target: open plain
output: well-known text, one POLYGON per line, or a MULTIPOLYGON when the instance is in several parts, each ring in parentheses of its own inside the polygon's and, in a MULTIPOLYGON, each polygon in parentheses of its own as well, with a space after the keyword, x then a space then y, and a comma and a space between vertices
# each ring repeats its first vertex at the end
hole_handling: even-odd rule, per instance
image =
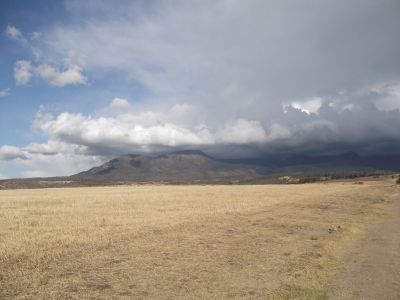
POLYGON ((376 286, 373 291, 383 299, 393 299, 400 294, 398 261, 400 226, 399 218, 400 208, 400 189, 391 177, 363 180, 363 184, 356 184, 352 181, 343 181, 296 185, 184 186, 149 185, 0 191, 0 299, 183 299, 194 298, 217 299, 227 298, 274 299, 315 299, 369 297, 362 294, 367 288, 356 286, 373 276, 376 286), (390 238, 374 238, 386 230, 392 234, 390 238), (371 264, 382 269, 372 276, 371 264))

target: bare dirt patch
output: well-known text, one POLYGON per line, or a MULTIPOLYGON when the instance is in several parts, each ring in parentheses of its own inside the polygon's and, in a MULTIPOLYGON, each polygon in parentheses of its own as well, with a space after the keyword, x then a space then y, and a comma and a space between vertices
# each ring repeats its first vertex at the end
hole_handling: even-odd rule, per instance
POLYGON ((329 294, 331 299, 400 299, 400 199, 399 195, 393 195, 393 202, 384 211, 382 217, 374 221, 365 228, 364 236, 354 247, 343 261, 342 271, 338 272, 331 284, 329 294))

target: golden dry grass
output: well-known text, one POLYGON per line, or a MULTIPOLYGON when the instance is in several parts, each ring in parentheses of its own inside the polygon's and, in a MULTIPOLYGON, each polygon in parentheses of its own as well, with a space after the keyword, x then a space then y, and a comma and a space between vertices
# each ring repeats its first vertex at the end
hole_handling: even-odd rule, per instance
POLYGON ((368 220, 383 213, 385 206, 399 192, 391 180, 380 180, 358 185, 347 182, 337 182, 301 185, 227 186, 132 186, 0 191, 0 298, 13 299, 117 299, 242 298, 305 299, 326 297, 325 288, 329 276, 337 270, 342 256, 362 234, 368 220))

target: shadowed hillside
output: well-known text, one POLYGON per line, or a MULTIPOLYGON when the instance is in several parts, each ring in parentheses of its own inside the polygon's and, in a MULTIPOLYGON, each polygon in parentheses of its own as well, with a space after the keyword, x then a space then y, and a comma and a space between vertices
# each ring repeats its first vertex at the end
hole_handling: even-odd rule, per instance
POLYGON ((134 183, 161 183, 182 184, 205 183, 231 184, 235 183, 239 184, 248 183, 260 184, 267 183, 287 183, 280 178, 290 177, 289 183, 302 183, 333 179, 384 175, 400 171, 400 155, 362 156, 352 152, 328 156, 315 156, 265 157, 253 159, 217 159, 197 150, 189 151, 181 151, 160 155, 126 155, 113 159, 102 165, 94 167, 89 170, 67 177, 33 178, 0 180, 0 189, 33 188, 76 186, 107 185, 134 183))
POLYGON ((234 164, 217 160, 200 151, 180 151, 158 156, 134 155, 126 155, 112 160, 102 165, 81 173, 71 176, 71 179, 78 180, 123 181, 127 181, 146 182, 150 181, 163 182, 185 182, 208 181, 247 180, 253 179, 260 176, 257 172, 258 167, 241 164, 234 164))

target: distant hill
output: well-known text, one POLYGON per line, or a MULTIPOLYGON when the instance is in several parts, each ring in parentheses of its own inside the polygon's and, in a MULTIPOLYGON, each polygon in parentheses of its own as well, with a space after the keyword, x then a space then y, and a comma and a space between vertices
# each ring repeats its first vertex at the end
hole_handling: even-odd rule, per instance
POLYGON ((228 159, 216 159, 200 151, 179 151, 157 156, 147 155, 126 155, 112 160, 102 165, 70 177, 71 180, 98 181, 113 182, 117 181, 144 182, 184 183, 201 182, 272 182, 271 178, 283 175, 302 176, 307 176, 329 174, 341 174, 354 172, 395 171, 400 171, 400 155, 384 156, 367 156, 363 157, 353 152, 348 152, 337 155, 323 156, 315 156, 299 155, 282 158, 272 157, 266 157, 255 159, 232 160, 228 159))
POLYGON ((112 160, 102 165, 69 177, 73 180, 112 181, 154 182, 184 183, 191 182, 197 182, 244 181, 253 179, 261 176, 258 171, 259 167, 252 165, 234 164, 217 160, 200 151, 180 151, 158 156, 140 155, 126 155, 112 160))
POLYGON ((321 173, 328 172, 326 173, 341 171, 360 171, 383 170, 396 172, 400 172, 400 155, 376 155, 362 156, 354 152, 346 152, 335 155, 301 155, 279 156, 276 155, 260 157, 251 159, 245 159, 223 160, 226 162, 258 166, 260 170, 265 170, 265 166, 267 174, 279 174, 295 172, 307 174, 316 172, 321 173))
POLYGON ((354 152, 347 152, 336 155, 316 156, 309 156, 305 155, 301 156, 291 156, 275 162, 278 170, 293 170, 295 169, 300 171, 317 170, 320 172, 331 172, 336 170, 349 171, 378 170, 382 170, 398 172, 400 171, 400 155, 381 155, 361 156, 354 152))
POLYGON ((160 183, 183 184, 208 183, 212 184, 219 183, 282 183, 281 176, 288 177, 299 183, 317 181, 323 178, 352 178, 362 176, 372 176, 394 172, 400 172, 400 155, 383 155, 361 156, 353 152, 348 152, 336 155, 317 156, 307 155, 285 156, 267 156, 250 159, 216 159, 200 151, 181 151, 160 155, 125 155, 111 160, 104 164, 74 175, 66 177, 16 179, 0 180, 0 189, 29 188, 100 185, 134 183, 160 183))

